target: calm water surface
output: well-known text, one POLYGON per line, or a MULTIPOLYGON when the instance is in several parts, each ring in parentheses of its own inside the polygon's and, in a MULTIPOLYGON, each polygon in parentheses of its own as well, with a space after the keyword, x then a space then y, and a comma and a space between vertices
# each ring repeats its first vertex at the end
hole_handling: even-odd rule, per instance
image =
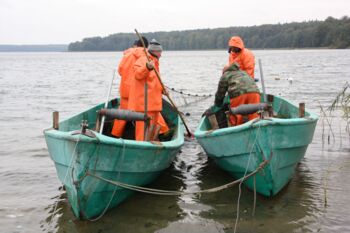
MULTIPOLYGON (((61 120, 104 101, 114 68, 121 57, 121 53, 0 53, 0 188, 0 232, 77 232, 81 233, 136 232, 233 232, 237 206, 238 188, 236 187, 214 194, 173 197, 162 197, 136 193, 117 208, 110 211, 97 222, 79 221, 73 216, 65 194, 57 177, 53 163, 49 157, 42 131, 51 126, 51 112, 58 109, 61 120), (56 203, 58 207, 58 213, 50 223, 56 203)), ((290 183, 280 194, 273 198, 258 196, 255 217, 252 216, 253 202, 253 193, 244 188, 240 202, 240 214, 237 232, 350 232, 350 147, 349 136, 345 131, 345 124, 337 114, 331 119, 335 138, 330 144, 322 144, 322 118, 318 123, 313 141, 290 183)), ((263 60, 266 88, 269 93, 280 95, 295 103, 306 102, 307 109, 320 113, 319 104, 327 106, 350 78, 350 50, 291 50, 265 51, 255 51, 256 57, 263 60), (286 81, 292 77, 293 82, 286 81)), ((215 92, 221 70, 227 59, 227 53, 223 51, 190 51, 186 52, 164 52, 161 62, 161 73, 167 85, 190 93, 207 94, 215 92)), ((159 188, 177 190, 198 190, 220 185, 232 181, 231 177, 215 165, 206 155, 196 141, 186 141, 175 162, 151 186, 159 188)), ((181 107, 184 112, 190 113, 187 120, 193 132, 199 121, 200 115, 213 101, 213 97, 202 101, 185 100, 191 104, 181 107)), ((113 96, 118 96, 118 77, 113 87, 113 96)), ((184 100, 175 94, 171 93, 178 104, 183 104, 184 100)), ((328 134, 330 130, 326 127, 323 133, 328 134)), ((258 68, 255 75, 259 77, 258 68)))

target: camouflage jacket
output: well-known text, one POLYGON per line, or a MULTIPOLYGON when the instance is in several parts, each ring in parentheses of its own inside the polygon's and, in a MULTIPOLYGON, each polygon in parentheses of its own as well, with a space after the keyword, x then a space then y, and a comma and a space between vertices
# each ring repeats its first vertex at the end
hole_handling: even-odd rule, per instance
POLYGON ((225 72, 221 77, 219 82, 217 91, 215 95, 215 106, 222 106, 223 102, 226 92, 228 92, 228 95, 231 99, 244 94, 249 93, 258 93, 260 92, 253 79, 248 76, 246 72, 239 70, 239 66, 235 63, 231 64, 225 72))

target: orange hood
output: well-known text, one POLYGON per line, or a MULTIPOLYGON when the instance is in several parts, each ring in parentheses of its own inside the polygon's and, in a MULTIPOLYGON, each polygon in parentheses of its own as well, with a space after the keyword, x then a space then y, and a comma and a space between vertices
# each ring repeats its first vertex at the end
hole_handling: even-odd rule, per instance
POLYGON ((245 47, 244 48, 244 43, 242 39, 238 36, 232 36, 228 43, 229 48, 230 47, 237 47, 243 50, 245 47))
POLYGON ((144 56, 144 48, 142 47, 136 47, 135 49, 134 47, 133 54, 135 56, 136 60, 142 56, 144 56))

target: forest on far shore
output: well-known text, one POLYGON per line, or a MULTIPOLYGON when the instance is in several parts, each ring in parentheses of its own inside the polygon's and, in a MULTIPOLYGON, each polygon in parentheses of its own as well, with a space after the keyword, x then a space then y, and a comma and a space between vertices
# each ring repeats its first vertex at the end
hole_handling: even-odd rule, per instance
MULTIPOLYGON (((294 48, 350 48, 350 19, 347 15, 339 19, 329 17, 323 21, 317 21, 297 22, 281 24, 270 24, 257 26, 241 27, 234 27, 210 29, 203 29, 165 32, 166 31, 143 33, 143 36, 149 39, 155 38, 163 45, 164 50, 198 50, 221 49, 227 48, 227 43, 230 37, 234 35, 240 35, 245 43, 246 47, 255 49, 294 48)), ((137 38, 135 33, 117 33, 104 37, 96 37, 86 38, 81 41, 70 43, 68 47, 68 51, 122 51, 130 47, 137 38)))

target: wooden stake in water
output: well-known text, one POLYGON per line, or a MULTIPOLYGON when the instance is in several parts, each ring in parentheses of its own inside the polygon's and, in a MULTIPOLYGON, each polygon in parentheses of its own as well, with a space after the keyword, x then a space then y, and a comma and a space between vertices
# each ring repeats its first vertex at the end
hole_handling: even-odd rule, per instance
POLYGON ((265 86, 263 72, 262 66, 261 59, 258 60, 259 66, 259 68, 261 80, 263 93, 263 98, 265 103, 267 103, 267 100, 265 86))
POLYGON ((301 102, 303 103, 299 103, 299 117, 301 118, 305 117, 305 103, 301 102))
POLYGON ((59 113, 58 111, 54 111, 53 114, 53 128, 57 130, 59 129, 59 113))
MULTIPOLYGON (((104 107, 106 109, 108 106, 109 99, 111 92, 112 87, 115 76, 115 74, 116 70, 114 68, 113 70, 113 74, 112 79, 110 84, 108 93, 104 107)), ((105 116, 103 116, 101 121, 100 134, 102 134, 104 126, 105 118, 105 116)))

